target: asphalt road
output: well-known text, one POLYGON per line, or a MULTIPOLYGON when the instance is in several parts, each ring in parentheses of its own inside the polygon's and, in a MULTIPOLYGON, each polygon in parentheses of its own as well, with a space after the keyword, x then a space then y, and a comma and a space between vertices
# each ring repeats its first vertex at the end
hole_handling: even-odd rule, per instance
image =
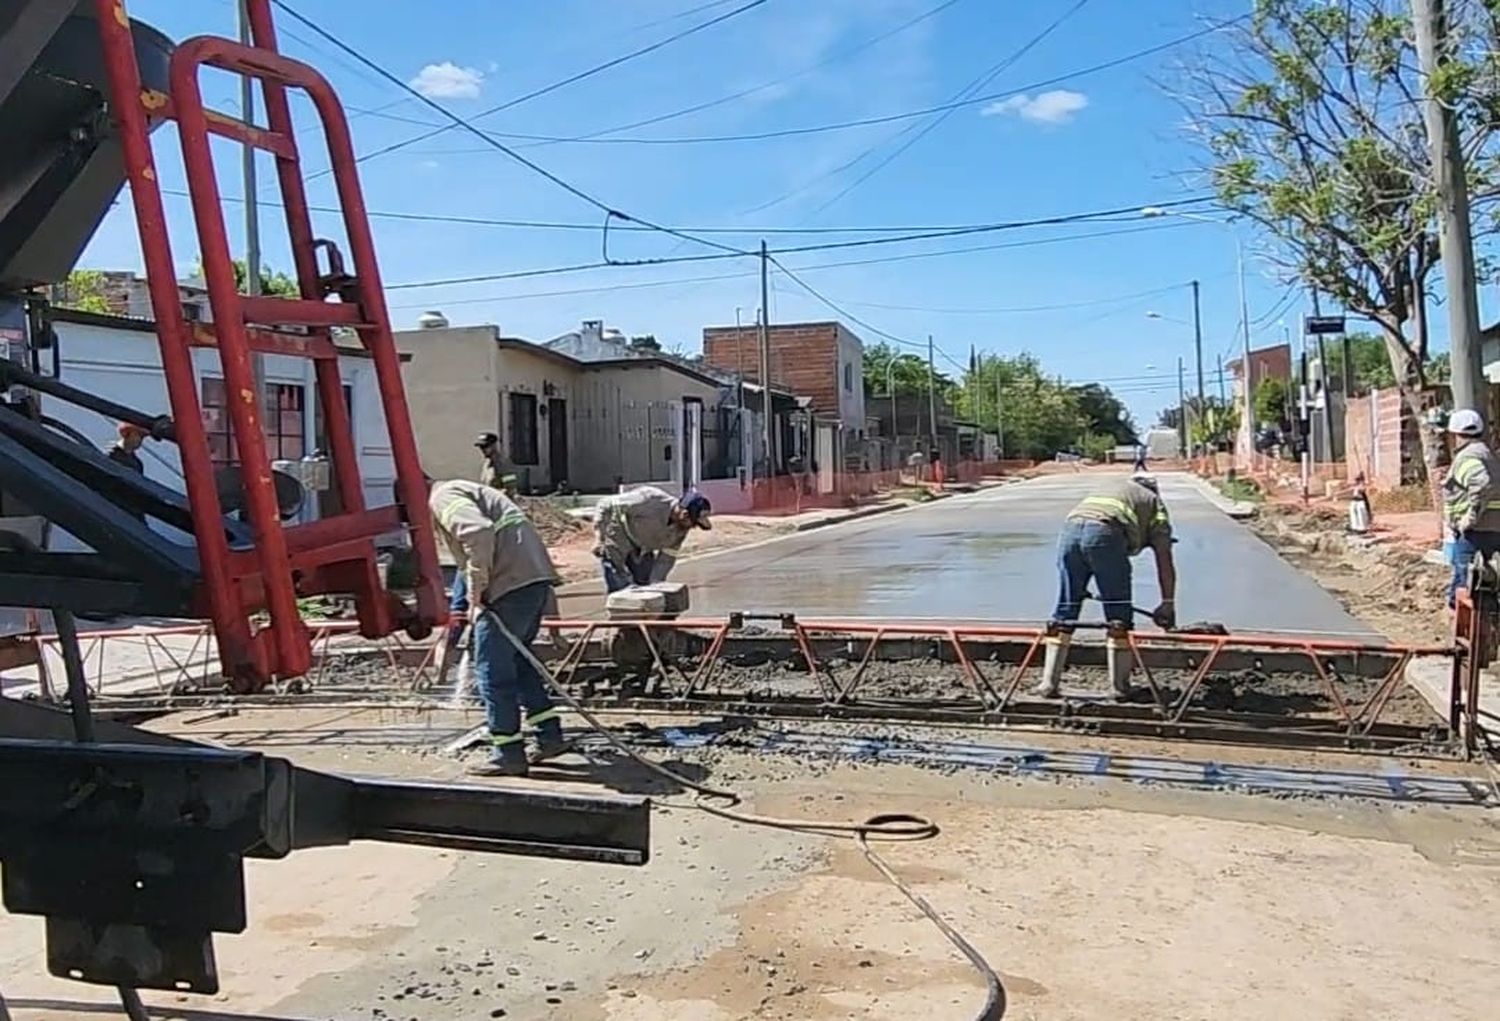
MULTIPOLYGON (((692 614, 714 615, 737 610, 797 613, 806 616, 923 620, 1043 622, 1050 614, 1056 594, 1055 535, 1069 509, 1099 481, 1098 475, 1045 477, 679 563, 671 578, 691 585, 692 614)), ((1178 613, 1180 621, 1217 620, 1234 629, 1375 637, 1331 596, 1280 557, 1245 526, 1228 518, 1204 496, 1195 478, 1163 474, 1159 480, 1174 523, 1179 580, 1178 613)), ((1148 552, 1135 560, 1135 605, 1149 609, 1159 601, 1154 564, 1148 552)), ((1097 608, 1085 608, 1085 620, 1097 615, 1097 608)))

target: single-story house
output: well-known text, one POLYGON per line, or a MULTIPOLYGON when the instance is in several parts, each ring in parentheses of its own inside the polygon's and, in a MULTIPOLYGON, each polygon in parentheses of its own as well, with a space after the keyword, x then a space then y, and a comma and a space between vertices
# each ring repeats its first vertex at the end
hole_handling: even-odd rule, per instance
MULTIPOLYGON (((171 414, 154 323, 145 319, 56 308, 52 313, 58 348, 58 375, 61 381, 147 413, 171 414)), ((311 457, 324 447, 312 359, 270 354, 263 356, 266 412, 264 421, 272 460, 296 461, 311 457)), ((338 346, 340 372, 350 413, 364 494, 368 507, 391 504, 394 473, 388 434, 373 363, 360 346, 338 346)), ((203 415, 216 465, 232 465, 235 457, 218 352, 210 347, 195 347, 192 352, 203 415)), ((43 412, 102 448, 115 441, 117 424, 94 412, 44 396, 43 412)), ((181 492, 183 484, 176 445, 148 440, 141 452, 148 478, 181 492)), ((308 500, 301 519, 316 519, 321 508, 333 509, 333 492, 323 492, 308 500)), ((53 548, 66 549, 71 539, 54 535, 53 548)))

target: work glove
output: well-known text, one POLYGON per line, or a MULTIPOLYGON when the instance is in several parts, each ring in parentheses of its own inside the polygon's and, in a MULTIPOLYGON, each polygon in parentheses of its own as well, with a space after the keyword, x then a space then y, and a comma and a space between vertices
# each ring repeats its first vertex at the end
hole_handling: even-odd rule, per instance
POLYGON ((1173 630, 1176 626, 1176 616, 1174 603, 1170 601, 1163 601, 1151 613, 1152 620, 1163 630, 1173 630))

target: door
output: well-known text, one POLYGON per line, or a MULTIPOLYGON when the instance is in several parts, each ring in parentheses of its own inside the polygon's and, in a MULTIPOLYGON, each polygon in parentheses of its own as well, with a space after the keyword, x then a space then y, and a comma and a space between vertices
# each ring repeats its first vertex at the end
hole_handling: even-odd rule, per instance
POLYGON ((568 437, 566 400, 558 398, 549 398, 547 408, 548 418, 549 477, 554 490, 564 486, 568 479, 568 437))

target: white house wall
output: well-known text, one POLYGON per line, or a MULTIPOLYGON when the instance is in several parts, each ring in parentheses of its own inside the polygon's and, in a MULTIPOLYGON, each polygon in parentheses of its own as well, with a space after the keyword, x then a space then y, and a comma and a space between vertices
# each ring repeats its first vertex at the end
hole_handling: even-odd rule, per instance
MULTIPOLYGON (((55 325, 59 346, 61 381, 149 414, 172 414, 156 336, 146 331, 58 321, 55 325)), ((393 462, 373 361, 356 356, 340 357, 340 375, 351 390, 354 437, 365 498, 368 507, 392 503, 393 462)), ((315 441, 315 378, 312 360, 283 355, 266 355, 263 362, 266 382, 304 386, 304 431, 310 452, 315 441)), ((43 397, 43 412, 76 430, 102 450, 117 438, 117 421, 54 398, 43 397)), ((148 440, 141 451, 147 477, 180 493, 185 489, 176 444, 148 440)), ((218 351, 200 347, 191 352, 200 390, 203 378, 222 378, 218 351)), ((82 544, 64 533, 54 532, 53 549, 80 549, 82 544)), ((173 537, 189 542, 187 536, 177 533, 173 537)))

